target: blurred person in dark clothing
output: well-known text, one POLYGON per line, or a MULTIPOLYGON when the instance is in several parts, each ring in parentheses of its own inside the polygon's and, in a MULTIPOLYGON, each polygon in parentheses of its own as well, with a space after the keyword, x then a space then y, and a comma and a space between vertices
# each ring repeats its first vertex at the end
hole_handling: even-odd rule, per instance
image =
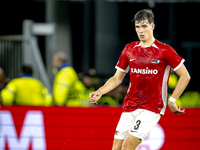
POLYGON ((24 65, 23 67, 22 65, 22 73, 21 77, 11 80, 1 92, 2 104, 5 105, 21 105, 40 106, 50 106, 52 102, 52 97, 50 93, 49 95, 48 89, 44 86, 42 82, 39 81, 39 80, 32 77, 33 72, 32 67, 24 65))

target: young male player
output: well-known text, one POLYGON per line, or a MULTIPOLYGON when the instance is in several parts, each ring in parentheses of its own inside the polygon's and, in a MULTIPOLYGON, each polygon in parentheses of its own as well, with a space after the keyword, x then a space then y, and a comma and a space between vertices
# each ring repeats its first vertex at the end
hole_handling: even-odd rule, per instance
POLYGON ((129 88, 123 102, 123 112, 117 126, 113 144, 113 150, 132 150, 136 148, 156 124, 164 113, 167 105, 167 93, 168 79, 172 68, 179 77, 176 87, 168 101, 168 105, 172 113, 177 114, 185 111, 176 106, 175 101, 182 93, 186 87, 190 79, 190 76, 183 63, 184 59, 179 56, 174 49, 167 45, 156 40, 153 35, 153 31, 155 27, 154 20, 154 15, 152 11, 148 9, 138 11, 134 18, 136 32, 140 41, 131 43, 125 46, 124 50, 122 52, 116 67, 117 70, 114 76, 109 79, 103 86, 96 91, 90 94, 90 102, 96 104, 102 95, 110 91, 119 85, 122 81, 126 73, 129 71, 130 77, 130 81, 129 88))

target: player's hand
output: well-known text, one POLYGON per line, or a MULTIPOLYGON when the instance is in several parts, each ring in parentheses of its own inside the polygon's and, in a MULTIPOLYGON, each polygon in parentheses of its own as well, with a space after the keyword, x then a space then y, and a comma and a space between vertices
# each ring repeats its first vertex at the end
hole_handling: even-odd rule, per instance
POLYGON ((173 101, 172 103, 169 99, 168 101, 168 105, 172 113, 176 114, 181 113, 185 113, 185 109, 181 110, 180 108, 180 104, 177 108, 177 106, 173 101))
POLYGON ((96 91, 91 93, 90 94, 90 102, 96 105, 99 104, 97 102, 101 97, 102 95, 100 91, 96 91))

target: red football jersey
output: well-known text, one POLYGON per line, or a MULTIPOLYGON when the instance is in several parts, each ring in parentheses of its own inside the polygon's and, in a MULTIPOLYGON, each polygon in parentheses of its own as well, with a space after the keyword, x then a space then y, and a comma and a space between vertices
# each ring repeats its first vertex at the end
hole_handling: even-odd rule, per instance
POLYGON ((173 48, 168 45, 155 40, 151 47, 142 48, 140 42, 134 42, 127 45, 122 52, 118 62, 116 66, 117 69, 123 72, 129 72, 130 76, 130 81, 128 90, 123 103, 123 111, 126 112, 133 111, 137 109, 144 109, 152 111, 156 113, 164 114, 167 104, 167 97, 168 81, 170 73, 172 67, 176 71, 182 65, 185 60, 179 56, 173 48))

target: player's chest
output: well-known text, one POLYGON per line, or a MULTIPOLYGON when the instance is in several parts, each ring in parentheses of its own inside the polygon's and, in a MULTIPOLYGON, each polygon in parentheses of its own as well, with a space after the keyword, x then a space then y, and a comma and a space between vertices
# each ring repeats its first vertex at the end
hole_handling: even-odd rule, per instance
POLYGON ((129 64, 130 67, 134 67, 138 66, 145 67, 154 67, 152 68, 162 66, 164 62, 162 56, 162 51, 158 50, 160 49, 154 48, 138 48, 127 52, 127 57, 129 64))

